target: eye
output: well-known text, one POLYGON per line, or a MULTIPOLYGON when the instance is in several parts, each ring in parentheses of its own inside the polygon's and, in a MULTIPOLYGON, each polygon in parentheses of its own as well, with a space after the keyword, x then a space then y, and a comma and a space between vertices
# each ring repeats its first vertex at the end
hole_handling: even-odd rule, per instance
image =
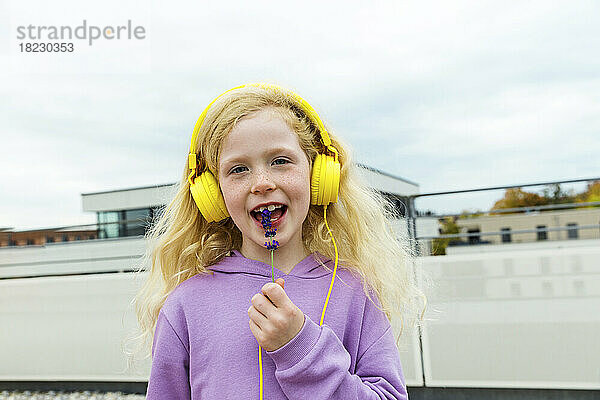
MULTIPOLYGON (((284 158, 278 158, 273 161, 274 163, 278 161, 284 161, 284 163, 288 163, 288 160, 284 158)), ((280 165, 282 165, 281 163, 280 165)))
POLYGON ((246 168, 242 166, 237 166, 239 167, 236 167, 229 172, 235 174, 236 174, 236 172, 234 172, 240 168, 246 168))

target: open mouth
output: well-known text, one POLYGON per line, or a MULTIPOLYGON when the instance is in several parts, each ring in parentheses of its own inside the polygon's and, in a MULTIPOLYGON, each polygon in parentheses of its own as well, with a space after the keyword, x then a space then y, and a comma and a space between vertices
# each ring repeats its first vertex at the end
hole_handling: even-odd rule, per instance
MULTIPOLYGON (((279 207, 275 208, 275 210, 271 211, 270 215, 271 217, 270 221, 273 222, 278 221, 285 213, 287 209, 287 205, 282 205, 279 207)), ((263 218, 263 214, 259 211, 251 211, 251 214, 254 219, 259 222, 262 223, 263 218)))

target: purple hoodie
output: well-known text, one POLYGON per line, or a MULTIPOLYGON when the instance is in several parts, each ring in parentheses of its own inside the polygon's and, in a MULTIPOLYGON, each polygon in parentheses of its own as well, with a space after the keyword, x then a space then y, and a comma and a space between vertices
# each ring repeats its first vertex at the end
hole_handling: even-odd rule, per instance
MULTIPOLYGON (((333 274, 322 267, 312 254, 295 265, 289 276, 275 268, 275 279, 282 277, 285 281, 285 291, 290 299, 305 315, 305 322, 299 333, 287 344, 271 352, 262 349, 263 395, 265 400, 288 399, 344 399, 408 399, 399 355, 388 318, 364 295, 360 280, 339 265, 322 326, 318 326, 333 274)), ((235 250, 210 268, 215 275, 196 275, 178 285, 169 295, 158 316, 152 350, 152 364, 146 399, 259 399, 259 377, 258 344, 250 329, 248 311, 252 296, 260 292, 263 285, 271 281, 271 265, 247 258, 235 250)), ((332 271, 335 263, 319 254, 332 271)), ((381 306, 375 295, 370 296, 381 306)))

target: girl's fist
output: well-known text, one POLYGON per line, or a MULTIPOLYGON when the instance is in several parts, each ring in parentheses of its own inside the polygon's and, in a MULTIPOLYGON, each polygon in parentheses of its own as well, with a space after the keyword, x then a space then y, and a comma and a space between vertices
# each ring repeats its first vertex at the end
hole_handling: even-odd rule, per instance
POLYGON ((250 328, 254 336, 261 347, 267 351, 273 351, 278 349, 286 344, 297 335, 302 328, 305 320, 304 314, 289 298, 284 290, 284 279, 278 278, 275 283, 269 282, 262 287, 262 293, 258 293, 251 298, 251 305, 248 311, 250 328))

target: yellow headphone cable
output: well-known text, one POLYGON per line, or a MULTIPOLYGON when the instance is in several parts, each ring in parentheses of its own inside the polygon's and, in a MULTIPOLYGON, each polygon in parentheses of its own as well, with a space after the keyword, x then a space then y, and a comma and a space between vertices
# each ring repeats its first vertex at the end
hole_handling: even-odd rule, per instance
MULTIPOLYGON (((336 275, 338 259, 338 251, 333 236, 327 223, 326 216, 327 205, 324 205, 324 219, 328 232, 331 236, 335 251, 335 261, 333 274, 328 293, 325 302, 319 326, 323 325, 325 313, 333 286, 335 277, 336 275)), ((265 237, 272 238, 276 235, 276 229, 270 230, 271 227, 270 222, 270 211, 266 208, 262 213, 262 223, 265 230, 265 237)), ((274 272, 274 267, 273 256, 274 250, 276 250, 279 244, 277 241, 271 239, 269 242, 265 242, 266 247, 271 253, 272 277, 272 282, 275 283, 274 272)), ((263 386, 262 363, 262 349, 259 344, 259 361, 260 379, 259 383, 260 389, 260 400, 263 400, 263 386)))

